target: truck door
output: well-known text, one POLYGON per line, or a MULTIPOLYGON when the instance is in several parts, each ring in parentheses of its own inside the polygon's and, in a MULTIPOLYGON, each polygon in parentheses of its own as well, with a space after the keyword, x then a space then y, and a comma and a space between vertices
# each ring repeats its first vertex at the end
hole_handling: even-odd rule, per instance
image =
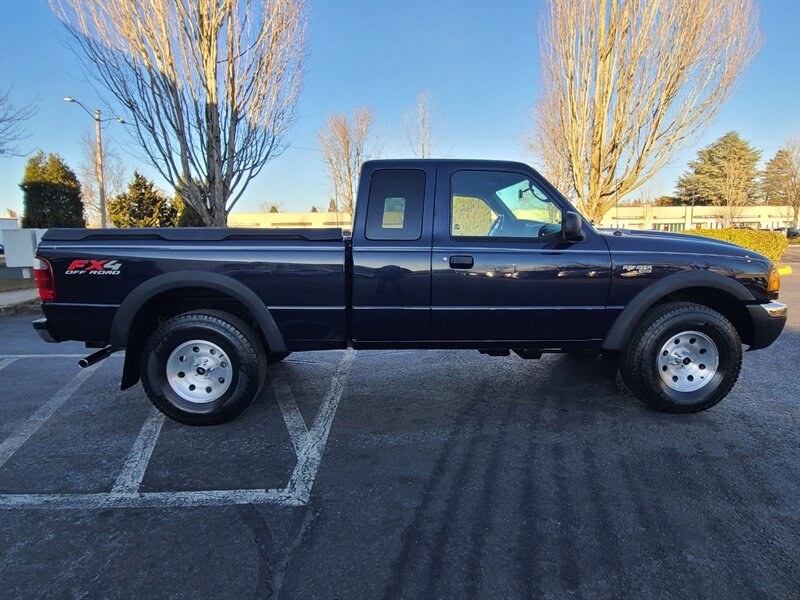
POLYGON ((593 339, 599 336, 610 284, 611 267, 610 252, 600 236, 586 224, 583 241, 567 242, 561 234, 563 213, 571 207, 531 170, 527 172, 488 168, 476 169, 465 164, 465 169, 440 167, 437 180, 436 218, 432 256, 432 338, 436 340, 538 342, 593 339))
POLYGON ((353 233, 352 298, 352 335, 354 346, 361 342, 387 342, 428 340, 430 335, 431 271, 431 245, 435 178, 436 168, 429 163, 409 161, 407 168, 382 168, 380 161, 366 163, 362 170, 358 200, 359 204, 367 202, 365 218, 362 205, 357 208, 357 217, 353 233))

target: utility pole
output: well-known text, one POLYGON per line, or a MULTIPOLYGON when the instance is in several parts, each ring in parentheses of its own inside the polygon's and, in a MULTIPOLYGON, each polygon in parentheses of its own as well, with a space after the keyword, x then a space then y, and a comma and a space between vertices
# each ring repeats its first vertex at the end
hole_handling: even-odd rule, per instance
POLYGON ((94 113, 94 117, 96 125, 96 158, 95 162, 96 166, 96 174, 99 192, 100 212, 100 224, 101 228, 106 228, 107 224, 106 207, 106 198, 104 180, 104 170, 102 144, 101 109, 96 109, 94 113))
POLYGON ((68 96, 63 99, 66 102, 78 104, 82 109, 94 119, 95 123, 96 138, 95 149, 95 173, 98 186, 100 222, 101 228, 107 228, 107 218, 106 195, 104 180, 104 171, 102 141, 102 123, 106 121, 115 120, 123 125, 127 123, 120 117, 101 118, 101 109, 96 109, 92 114, 80 101, 68 96))

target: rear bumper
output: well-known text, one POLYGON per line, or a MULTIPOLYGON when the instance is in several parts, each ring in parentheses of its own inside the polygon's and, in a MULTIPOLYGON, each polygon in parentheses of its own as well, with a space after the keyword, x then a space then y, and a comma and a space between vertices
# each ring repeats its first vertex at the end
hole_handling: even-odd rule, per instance
POLYGON ((42 340, 48 343, 58 343, 60 340, 56 338, 49 326, 47 318, 40 318, 33 321, 32 324, 36 332, 42 340))
POLYGON ((787 319, 787 305, 777 302, 767 303, 769 304, 747 305, 753 324, 753 335, 748 350, 755 350, 767 347, 771 344, 778 338, 784 327, 787 319))

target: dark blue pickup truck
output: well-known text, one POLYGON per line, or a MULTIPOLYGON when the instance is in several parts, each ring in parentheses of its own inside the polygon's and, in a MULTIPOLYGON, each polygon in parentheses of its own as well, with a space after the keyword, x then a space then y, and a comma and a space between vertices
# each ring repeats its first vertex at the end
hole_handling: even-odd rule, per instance
POLYGON ((78 340, 100 350, 80 361, 83 367, 125 348, 122 389, 141 381, 152 402, 169 417, 190 424, 218 424, 243 412, 267 378, 267 364, 296 351, 336 349, 441 348, 477 349, 491 356, 513 353, 533 359, 545 352, 597 352, 607 359, 636 396, 658 410, 693 413, 713 406, 730 391, 740 372, 743 343, 751 350, 767 347, 778 337, 786 321, 786 306, 777 302, 780 276, 767 258, 737 246, 692 236, 639 231, 600 232, 585 221, 562 195, 531 167, 513 162, 453 160, 390 160, 366 162, 362 169, 352 237, 339 230, 159 229, 109 230, 50 229, 40 241, 35 273, 45 317, 33 325, 46 341, 78 340))

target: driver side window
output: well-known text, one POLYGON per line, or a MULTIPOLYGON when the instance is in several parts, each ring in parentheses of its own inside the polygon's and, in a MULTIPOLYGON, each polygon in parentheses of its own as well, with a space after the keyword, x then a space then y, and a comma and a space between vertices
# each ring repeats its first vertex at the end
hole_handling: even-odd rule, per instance
POLYGON ((494 171, 458 171, 451 176, 451 237, 456 238, 554 238, 561 236, 561 210, 549 197, 524 175, 514 173, 494 171))

